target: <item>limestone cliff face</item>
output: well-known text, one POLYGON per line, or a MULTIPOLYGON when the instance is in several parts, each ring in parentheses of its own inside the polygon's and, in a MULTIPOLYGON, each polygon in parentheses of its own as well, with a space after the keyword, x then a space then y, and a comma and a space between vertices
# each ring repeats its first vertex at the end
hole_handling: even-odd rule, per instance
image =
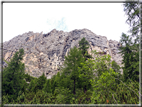
MULTIPOLYGON (((11 41, 5 42, 3 44, 3 56, 5 60, 9 61, 12 56, 13 56, 15 52, 21 48, 23 48, 25 53, 24 56, 23 61, 25 64, 26 68, 26 72, 35 77, 38 77, 42 75, 42 73, 46 73, 44 74, 48 77, 46 78, 50 78, 58 72, 58 66, 60 66, 62 65, 64 60, 64 56, 69 52, 70 48, 73 48, 74 46, 78 47, 79 46, 78 43, 84 36, 90 45, 90 48, 88 50, 89 54, 91 51, 91 50, 95 50, 99 52, 103 52, 106 54, 112 55, 111 56, 113 61, 114 59, 120 66, 122 58, 120 54, 118 54, 119 50, 118 50, 120 45, 119 42, 110 40, 107 40, 107 38, 103 36, 97 35, 90 31, 91 30, 85 29, 77 30, 77 29, 70 32, 67 32, 59 31, 55 29, 52 30, 52 31, 46 34, 30 32, 19 35, 10 40, 11 41)), ((5 65, 4 61, 3 64, 4 65, 5 65)))

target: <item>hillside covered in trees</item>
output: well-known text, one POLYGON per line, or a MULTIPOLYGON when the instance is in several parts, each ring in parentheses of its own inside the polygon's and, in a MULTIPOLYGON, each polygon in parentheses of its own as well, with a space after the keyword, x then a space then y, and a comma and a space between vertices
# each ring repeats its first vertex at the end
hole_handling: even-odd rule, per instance
POLYGON ((14 57, 8 62, 8 66, 3 70, 2 86, 2 90, 3 96, 2 95, 3 104, 139 104, 139 88, 137 74, 135 74, 135 78, 131 77, 125 81, 126 75, 120 73, 120 68, 115 61, 110 61, 110 55, 99 56, 96 51, 93 52, 96 57, 93 60, 91 55, 89 55, 87 51, 88 47, 88 42, 83 38, 79 43, 79 49, 75 47, 71 49, 65 59, 64 63, 59 72, 50 79, 46 79, 44 74, 38 78, 31 77, 30 75, 24 73, 24 63, 21 62, 23 58, 24 50, 22 49, 15 53, 14 57))

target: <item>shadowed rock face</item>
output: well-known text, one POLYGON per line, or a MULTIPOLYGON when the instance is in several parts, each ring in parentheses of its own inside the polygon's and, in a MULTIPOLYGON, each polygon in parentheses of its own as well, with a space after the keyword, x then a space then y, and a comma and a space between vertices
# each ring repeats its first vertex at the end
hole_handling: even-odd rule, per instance
POLYGON ((108 41, 106 37, 104 36, 100 36, 95 34, 89 30, 88 29, 74 30, 70 32, 67 32, 59 31, 55 29, 52 30, 52 31, 46 34, 30 32, 19 35, 10 40, 11 41, 5 42, 3 44, 3 56, 5 60, 9 61, 10 59, 14 54, 17 51, 21 48, 23 48, 25 53, 24 54, 23 63, 25 63, 26 68, 26 72, 35 77, 38 77, 42 75, 42 73, 46 73, 44 74, 48 77, 46 78, 50 78, 58 72, 58 66, 60 66, 62 65, 64 60, 64 56, 71 50, 69 49, 74 47, 74 46, 78 47, 79 46, 78 43, 84 36, 90 45, 90 48, 88 50, 88 51, 91 55, 91 50, 95 50, 99 52, 103 52, 103 54, 110 54, 112 58, 112 60, 115 60, 120 66, 122 58, 120 54, 118 54, 119 50, 118 50, 120 45, 119 42, 110 40, 108 41))

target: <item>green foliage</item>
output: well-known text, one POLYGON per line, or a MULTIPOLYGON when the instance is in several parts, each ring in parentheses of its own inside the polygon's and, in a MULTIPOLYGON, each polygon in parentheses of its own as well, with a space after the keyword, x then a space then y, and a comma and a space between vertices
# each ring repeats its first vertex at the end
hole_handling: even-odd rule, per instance
POLYGON ((140 26, 142 19, 140 17, 140 11, 139 11, 141 7, 140 3, 138 1, 136 2, 127 2, 123 4, 124 7, 124 11, 127 16, 128 16, 126 21, 130 26, 130 31, 133 37, 136 36, 136 37, 135 41, 138 42, 140 42, 138 40, 139 36, 138 36, 140 32, 140 26))
POLYGON ((37 89, 42 90, 46 81, 46 76, 45 78, 44 72, 37 80, 37 88, 35 89, 39 90, 37 89))
POLYGON ((91 99, 90 99, 92 95, 92 91, 88 90, 87 90, 85 94, 83 90, 84 89, 79 89, 79 87, 76 91, 76 95, 70 96, 73 98, 70 99, 70 103, 73 104, 87 104, 91 103, 91 99))
POLYGON ((126 80, 131 79, 135 81, 135 80, 138 81, 139 81, 139 57, 138 44, 134 44, 131 42, 132 40, 130 37, 123 33, 120 41, 122 42, 120 43, 125 45, 121 47, 120 48, 120 53, 121 53, 123 57, 122 64, 124 64, 123 71, 124 77, 124 81, 128 81, 126 80))
POLYGON ((94 67, 95 71, 94 71, 97 76, 99 76, 104 72, 108 71, 110 67, 111 68, 112 68, 111 63, 111 59, 110 55, 107 55, 99 56, 96 51, 93 51, 93 52, 96 56, 94 62, 94 67))
POLYGON ((35 78, 31 76, 27 73, 28 74, 24 74, 24 77, 27 82, 31 82, 32 78, 33 79, 35 78))
POLYGON ((57 85, 57 87, 60 87, 60 73, 58 72, 56 76, 55 81, 57 85))
POLYGON ((8 104, 9 103, 8 94, 7 95, 3 95, 2 98, 2 103, 4 104, 8 104))
POLYGON ((114 61, 112 61, 111 64, 112 64, 112 68, 115 72, 119 72, 120 74, 120 71, 121 67, 114 61))
POLYGON ((6 62, 8 64, 10 63, 3 58, 4 62, 6 62))
POLYGON ((51 83, 50 79, 45 81, 47 82, 44 84, 44 86, 43 91, 49 93, 51 93, 51 83))
MULTIPOLYGON (((88 49, 87 44, 85 38, 81 40, 80 45, 80 50, 75 47, 70 50, 69 54, 65 58, 65 60, 60 72, 59 72, 50 79, 47 80, 44 74, 38 78, 31 77, 30 75, 24 73, 24 64, 21 63, 22 55, 17 54, 12 58, 16 58, 8 63, 8 67, 4 68, 3 77, 4 81, 3 90, 4 94, 2 98, 4 104, 15 104, 13 103, 20 104, 77 104, 133 104, 138 103, 139 99, 139 87, 137 79, 137 75, 135 71, 138 71, 138 62, 137 64, 139 54, 137 52, 136 44, 131 46, 131 39, 129 42, 129 37, 123 35, 122 43, 125 43, 126 46, 121 48, 123 55, 123 62, 125 66, 123 68, 123 75, 120 74, 120 67, 115 61, 111 61, 111 57, 108 55, 99 56, 95 50, 94 53, 95 59, 90 59, 87 56, 88 53, 85 51, 88 49), (123 76, 126 80, 128 81, 123 81, 123 76), (28 86, 27 81, 31 83, 28 86), (19 84, 14 84, 15 81, 19 84), (127 78, 130 77, 130 79, 127 78)), ((24 52, 18 51, 22 54, 24 52)))
POLYGON ((79 85, 78 83, 79 88, 83 88, 84 89, 84 93, 85 92, 92 87, 91 86, 90 79, 91 81, 94 77, 94 73, 93 75, 94 71, 93 73, 94 68, 94 64, 92 60, 88 59, 87 61, 83 62, 81 62, 81 67, 78 67, 79 77, 79 85))
POLYGON ((140 27, 142 19, 140 17, 140 11, 139 11, 142 5, 138 2, 127 2, 123 4, 124 8, 124 11, 125 13, 128 17, 126 21, 130 26, 130 31, 131 35, 127 35, 123 33, 120 41, 123 46, 123 47, 119 48, 121 49, 121 54, 123 55, 123 59, 124 69, 123 67, 124 75, 124 80, 127 81, 128 79, 129 78, 135 81, 139 81, 139 59, 141 62, 141 55, 139 58, 139 44, 141 40, 141 36, 139 36, 140 34, 140 27))
POLYGON ((136 82, 132 81, 128 83, 123 83, 121 80, 121 83, 117 85, 115 94, 115 98, 117 102, 117 103, 122 104, 138 104, 139 102, 139 92, 138 94, 139 90, 139 83, 135 81, 136 82))
POLYGON ((45 92, 41 90, 38 90, 35 95, 34 93, 30 94, 29 92, 28 98, 27 96, 28 100, 30 100, 30 103, 33 104, 47 104, 51 102, 50 98, 51 100, 51 94, 45 92), (30 95, 31 95, 31 96, 30 97, 30 95))
POLYGON ((58 104, 69 104, 70 102, 71 97, 72 99, 71 90, 67 89, 69 88, 65 88, 61 87, 63 88, 56 88, 54 94, 55 96, 56 94, 56 99, 55 103, 58 104))
POLYGON ((89 42, 84 38, 82 38, 80 42, 79 40, 79 50, 81 50, 81 52, 85 59, 86 61, 88 58, 92 58, 92 56, 88 54, 87 48, 88 50, 89 46, 89 42))
POLYGON ((44 102, 44 100, 45 92, 41 90, 39 90, 36 94, 34 98, 33 99, 33 105, 34 103, 37 104, 43 104, 44 102))
POLYGON ((27 93, 26 92, 25 96, 29 103, 30 102, 33 100, 33 99, 35 95, 35 93, 31 91, 27 93))
POLYGON ((124 83, 122 80, 122 75, 118 72, 114 71, 117 67, 119 72, 119 70, 120 67, 115 65, 114 67, 114 62, 110 62, 110 56, 105 56, 105 55, 103 56, 97 56, 97 57, 94 62, 95 72, 98 74, 96 78, 95 76, 95 79, 91 80, 92 85, 94 90, 91 98, 91 103, 96 104, 117 104, 126 104, 138 103, 138 85, 136 82, 135 86, 133 80, 132 82, 124 83), (125 91, 120 91, 123 89, 125 89, 125 91), (105 69, 103 68, 100 67, 105 67, 105 69), (99 72, 100 72, 102 73, 98 73, 99 72), (102 69, 102 72, 101 71, 102 69), (117 97, 118 96, 120 97, 117 97))
POLYGON ((40 104, 40 103, 39 99, 36 98, 36 94, 31 102, 31 104, 40 104))
MULTIPOLYGON (((99 103, 106 103, 106 100, 108 100, 112 99, 112 95, 115 91, 115 89, 117 85, 115 81, 115 78, 112 77, 117 76, 117 74, 118 73, 114 72, 114 70, 110 68, 108 71, 104 72, 98 77, 97 81, 92 81, 92 84, 94 88, 93 95, 92 100, 91 98, 92 103, 98 104, 99 103)), ((112 103, 114 103, 113 101, 112 103)))
POLYGON ((56 87, 60 87, 60 73, 58 71, 57 75, 54 75, 51 80, 51 85, 52 83, 51 90, 52 88, 52 92, 53 94, 56 87))
POLYGON ((57 88, 57 84, 55 80, 56 76, 54 76, 56 75, 52 76, 51 81, 52 86, 51 84, 51 91, 53 95, 55 88, 56 86, 57 88))
POLYGON ((72 49, 71 49, 68 56, 65 56, 64 67, 62 70, 64 73, 64 75, 69 76, 69 77, 71 81, 70 80, 70 85, 74 87, 72 87, 73 89, 72 90, 75 95, 75 90, 77 85, 77 81, 79 77, 78 67, 79 67, 82 65, 79 63, 84 62, 85 59, 82 57, 82 54, 80 50, 79 50, 75 47, 72 49))
POLYGON ((35 93, 39 90, 42 90, 44 87, 45 82, 46 84, 46 78, 44 74, 42 75, 38 78, 36 78, 32 79, 29 85, 28 90, 29 91, 31 91, 35 93))
POLYGON ((72 82, 72 80, 70 80, 70 75, 65 75, 65 72, 63 72, 60 77, 60 84, 59 82, 60 86, 60 87, 64 87, 67 88, 72 89, 72 85, 70 85, 72 82))
MULTIPOLYGON (((126 90, 122 92, 124 93, 119 95, 121 95, 121 96, 117 98, 121 98, 125 100, 125 101, 122 102, 131 103, 138 103, 138 95, 136 93, 138 93, 138 89, 139 75, 139 67, 141 67, 142 66, 138 63, 141 62, 141 50, 139 53, 139 49, 141 49, 141 45, 138 44, 142 41, 140 34, 140 27, 142 19, 140 17, 140 10, 142 5, 138 2, 127 2, 125 3, 124 4, 124 10, 126 14, 128 17, 126 21, 130 26, 130 30, 128 31, 132 34, 131 35, 127 35, 123 33, 122 34, 120 42, 121 42, 122 46, 120 47, 121 53, 123 57, 123 61, 122 61, 124 65, 123 70, 123 80, 119 85, 121 86, 117 89, 119 90, 120 88, 124 88, 126 90), (132 90, 129 87, 129 91, 128 88, 127 90, 128 86, 132 88, 132 90), (128 96, 124 96, 124 94, 126 95, 128 96), (124 84, 125 84, 127 85, 124 86, 124 84), (134 82, 135 84, 135 85, 133 84, 134 82), (135 91, 131 91, 133 90, 135 90, 135 91), (137 97, 135 96, 137 95, 137 97), (123 83, 123 86, 122 84, 123 83)), ((118 93, 121 92, 120 90, 118 93)))
POLYGON ((25 66, 24 65, 21 61, 23 59, 24 51, 25 50, 21 49, 19 51, 15 53, 15 54, 8 64, 8 66, 4 69, 3 74, 2 81, 3 79, 2 83, 3 87, 2 85, 2 91, 3 95, 7 95, 7 94, 9 95, 9 99, 16 99, 17 95, 18 97, 18 92, 21 90, 25 91, 24 84, 25 82, 23 78, 25 66))
POLYGON ((20 103, 18 104, 24 103, 25 100, 25 96, 23 92, 21 95, 17 97, 17 103, 20 103))
POLYGON ((44 93, 44 103, 42 104, 51 104, 52 102, 51 103, 52 98, 52 94, 50 93, 44 93))

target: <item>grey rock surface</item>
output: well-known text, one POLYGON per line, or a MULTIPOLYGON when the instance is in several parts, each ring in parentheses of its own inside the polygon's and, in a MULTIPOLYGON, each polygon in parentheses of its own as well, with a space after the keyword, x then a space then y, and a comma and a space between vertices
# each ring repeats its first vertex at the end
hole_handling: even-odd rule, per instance
MULTIPOLYGON (((106 40, 108 39, 104 36, 97 35, 87 29, 82 29, 78 30, 76 29, 70 32, 65 32, 54 29, 52 31, 46 34, 40 33, 34 33, 30 31, 30 32, 19 35, 15 37, 9 41, 3 43, 3 56, 5 60, 9 61, 17 50, 21 48, 23 48, 25 53, 24 54, 23 62, 25 63, 26 68, 26 72, 35 77, 41 76, 43 72, 48 77, 46 78, 50 78, 58 72, 58 66, 60 66, 63 64, 64 58, 67 54, 71 48, 75 47, 73 46, 79 47, 78 43, 84 36, 90 45, 90 47, 88 51, 91 55, 91 50, 95 50, 99 52, 104 52, 107 54, 111 55, 112 59, 116 61, 117 63, 121 65, 122 58, 120 54, 118 54, 119 50, 120 43, 116 41, 110 40, 106 40)), ((4 62, 2 66, 6 66, 4 62)))

